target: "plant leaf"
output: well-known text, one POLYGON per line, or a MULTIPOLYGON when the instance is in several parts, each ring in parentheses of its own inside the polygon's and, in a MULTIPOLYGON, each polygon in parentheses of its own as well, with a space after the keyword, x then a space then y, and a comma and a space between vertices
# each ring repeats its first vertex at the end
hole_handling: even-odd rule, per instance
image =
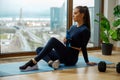
POLYGON ((113 27, 116 27, 120 25, 120 19, 118 19, 113 22, 113 27))
POLYGON ((114 12, 113 13, 115 17, 120 17, 120 5, 118 5, 114 7, 114 12))
POLYGON ((115 30, 110 30, 109 33, 112 39, 116 41, 117 41, 117 31, 115 30))
POLYGON ((105 43, 109 43, 109 40, 105 32, 103 31, 100 32, 100 37, 103 42, 105 43))

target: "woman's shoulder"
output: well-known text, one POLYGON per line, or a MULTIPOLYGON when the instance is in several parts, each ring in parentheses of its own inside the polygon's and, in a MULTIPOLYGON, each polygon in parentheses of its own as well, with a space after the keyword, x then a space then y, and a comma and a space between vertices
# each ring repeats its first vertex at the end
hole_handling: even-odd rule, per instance
POLYGON ((81 28, 84 30, 89 30, 87 26, 86 25, 82 25, 81 28))
POLYGON ((69 28, 72 29, 76 28, 77 25, 73 25, 69 28))
POLYGON ((72 25, 71 28, 73 28, 77 27, 77 25, 72 25))

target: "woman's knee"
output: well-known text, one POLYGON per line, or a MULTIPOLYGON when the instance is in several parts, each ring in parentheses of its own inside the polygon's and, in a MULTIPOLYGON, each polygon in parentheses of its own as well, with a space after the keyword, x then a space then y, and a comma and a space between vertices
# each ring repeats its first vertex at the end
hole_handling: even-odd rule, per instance
POLYGON ((51 37, 49 41, 47 42, 50 44, 54 44, 59 41, 54 37, 51 37))
POLYGON ((38 47, 36 50, 37 56, 39 53, 42 49, 42 47, 38 47))
POLYGON ((50 40, 54 41, 57 40, 55 37, 51 37, 50 40))

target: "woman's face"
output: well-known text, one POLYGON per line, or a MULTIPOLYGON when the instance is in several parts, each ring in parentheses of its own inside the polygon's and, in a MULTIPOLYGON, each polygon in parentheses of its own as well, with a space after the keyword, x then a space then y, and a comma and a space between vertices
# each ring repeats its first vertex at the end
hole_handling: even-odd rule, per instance
POLYGON ((80 13, 78 8, 75 8, 73 14, 73 20, 76 22, 81 22, 79 21, 83 20, 83 13, 80 13))

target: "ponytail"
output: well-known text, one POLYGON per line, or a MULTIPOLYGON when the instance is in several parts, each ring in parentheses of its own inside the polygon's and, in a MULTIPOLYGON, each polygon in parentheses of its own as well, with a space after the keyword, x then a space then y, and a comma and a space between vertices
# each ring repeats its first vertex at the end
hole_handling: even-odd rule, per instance
POLYGON ((87 6, 79 6, 75 7, 78 8, 80 13, 83 13, 84 15, 83 19, 84 23, 88 28, 90 31, 90 18, 89 11, 87 6))

